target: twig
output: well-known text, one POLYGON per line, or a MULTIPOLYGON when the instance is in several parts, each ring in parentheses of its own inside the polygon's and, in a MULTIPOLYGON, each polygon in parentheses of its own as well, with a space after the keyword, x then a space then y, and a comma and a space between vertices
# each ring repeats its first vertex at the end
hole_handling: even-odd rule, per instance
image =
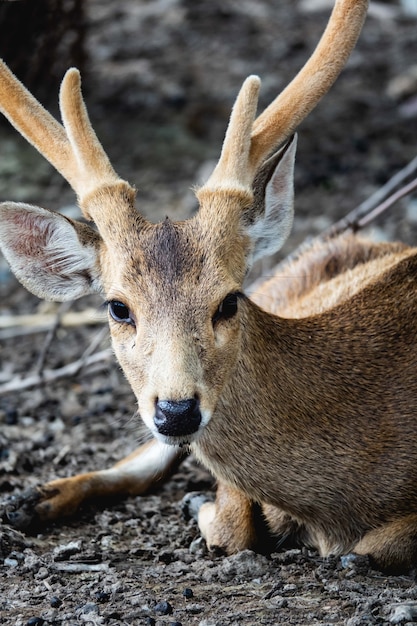
POLYGON ((24 378, 16 378, 0 386, 0 397, 10 393, 20 391, 52 382, 78 374, 83 368, 83 375, 90 375, 106 368, 109 362, 113 357, 112 349, 107 349, 91 355, 86 358, 81 358, 60 368, 52 370, 44 370, 42 373, 24 378))
MULTIPOLYGON (((5 329, 0 331, 0 340, 22 335, 48 331, 56 322, 56 314, 39 314, 21 315, 0 315, 0 329, 5 329)), ((80 312, 68 311, 61 316, 60 327, 73 327, 85 325, 95 325, 104 323, 107 318, 99 316, 96 309, 90 308, 80 312)))
POLYGON ((83 563, 79 562, 69 563, 58 563, 54 562, 51 569, 61 572, 79 574, 77 573, 90 572, 104 572, 108 571, 109 567, 109 563, 83 563))
POLYGON ((357 228, 360 229, 364 227, 383 212, 390 207, 400 199, 405 196, 410 194, 413 190, 417 188, 417 178, 412 181, 400 189, 389 197, 383 202, 357 222, 357 228))
POLYGON ((415 188, 416 182, 415 180, 401 188, 399 191, 394 191, 407 179, 417 171, 417 157, 416 157, 392 177, 379 189, 366 200, 340 220, 319 235, 319 239, 325 239, 333 237, 345 231, 350 229, 355 232, 363 227, 389 207, 400 198, 409 193, 415 188))
MULTIPOLYGON (((417 156, 411 162, 387 181, 387 183, 344 217, 320 233, 319 235, 307 237, 298 247, 273 267, 270 273, 274 273, 280 265, 287 265, 317 243, 323 242, 335 237, 349 230, 356 232, 367 225, 384 211, 390 207, 401 198, 410 193, 417 187, 417 179, 415 179, 398 190, 394 192, 393 191, 417 170, 417 156)), ((250 284, 249 293, 251 293, 261 284, 264 276, 250 284)))
POLYGON ((105 337, 109 335, 109 330, 107 324, 105 327, 100 330, 92 340, 90 344, 83 353, 80 360, 86 359, 93 354, 100 344, 105 337))
POLYGON ((34 373, 39 374, 43 370, 46 360, 47 354, 52 343, 56 335, 57 330, 60 326, 63 315, 67 312, 72 302, 64 302, 61 303, 55 316, 54 322, 51 327, 48 331, 38 357, 37 362, 34 368, 34 373))

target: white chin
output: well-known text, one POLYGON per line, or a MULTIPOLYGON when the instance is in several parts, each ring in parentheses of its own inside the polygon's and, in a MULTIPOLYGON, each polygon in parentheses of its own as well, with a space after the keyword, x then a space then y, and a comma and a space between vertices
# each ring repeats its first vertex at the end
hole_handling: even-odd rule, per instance
POLYGON ((170 436, 164 435, 160 433, 156 430, 152 430, 152 433, 157 440, 167 445, 174 446, 178 446, 187 445, 191 443, 197 439, 199 435, 199 431, 190 435, 178 436, 170 436))

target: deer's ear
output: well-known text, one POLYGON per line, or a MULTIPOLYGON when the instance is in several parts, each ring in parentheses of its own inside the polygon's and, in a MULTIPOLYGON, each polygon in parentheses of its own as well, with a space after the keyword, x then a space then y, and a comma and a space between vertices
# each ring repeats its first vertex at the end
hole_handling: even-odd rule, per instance
POLYGON ((265 256, 272 255, 282 247, 292 228, 294 209, 294 168, 297 138, 295 134, 288 143, 265 162, 258 172, 253 184, 254 198, 253 206, 245 215, 245 229, 252 242, 251 263, 265 256))
POLYGON ((37 207, 20 203, 5 202, 0 204, 0 248, 17 278, 27 289, 40 298, 59 301, 71 300, 91 292, 100 291, 98 254, 100 245, 100 237, 91 227, 71 220, 59 214, 37 207))

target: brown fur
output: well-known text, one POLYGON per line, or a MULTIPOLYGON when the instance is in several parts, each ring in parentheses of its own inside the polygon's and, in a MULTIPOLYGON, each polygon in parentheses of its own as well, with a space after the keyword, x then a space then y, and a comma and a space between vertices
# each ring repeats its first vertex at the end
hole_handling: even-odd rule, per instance
MULTIPOLYGON (((192 449, 214 474, 248 495, 250 499, 273 506, 266 509, 272 530, 280 534, 282 511, 308 535, 309 541, 324 555, 341 553, 371 544, 371 553, 381 567, 394 566, 387 553, 395 554, 395 562, 407 566, 417 560, 417 544, 412 540, 396 542, 393 523, 417 510, 417 473, 411 448, 416 426, 417 390, 413 382, 416 365, 417 326, 413 314, 417 300, 411 289, 417 279, 417 252, 409 249, 408 256, 346 302, 321 314, 299 320, 275 318, 246 301, 242 307, 245 327, 244 348, 230 386, 223 392, 220 407, 192 449), (374 543, 367 542, 367 533, 373 531, 374 543), (258 345, 268 345, 268 350, 259 350, 258 345), (386 542, 386 555, 380 546, 386 542), (219 448, 218 441, 228 442, 219 448), (393 301, 396 309, 392 316, 393 301)), ((415 534, 414 517, 410 515, 410 533, 415 534)))
POLYGON ((179 445, 186 444, 220 481, 218 502, 202 507, 199 523, 209 543, 233 551, 256 543, 253 504, 261 506, 272 533, 282 537, 294 532, 324 555, 355 551, 369 554, 379 566, 397 572, 417 565, 416 521, 417 517, 417 390, 415 379, 417 364, 417 250, 398 244, 375 244, 344 236, 312 248, 262 286, 251 300, 243 294, 243 282, 253 260, 276 251, 287 235, 292 220, 294 137, 281 151, 265 162, 276 141, 283 139, 330 86, 354 44, 366 11, 366 0, 337 0, 328 29, 310 61, 282 95, 254 122, 259 80, 250 76, 238 94, 218 165, 207 183, 197 193, 201 210, 187 222, 150 224, 134 209, 134 189, 116 176, 91 128, 80 91, 79 76, 73 69, 65 77, 61 93, 61 108, 65 129, 50 122, 51 145, 43 146, 48 135, 48 115, 0 63, 0 94, 7 115, 64 174, 77 191, 85 215, 95 220, 100 234, 36 207, 9 203, 1 204, 0 241, 15 273, 33 292, 62 300, 99 289, 109 302, 109 319, 114 350, 136 396, 141 417, 157 440, 112 469, 61 482, 44 509, 70 511, 82 486, 86 495, 119 491, 140 493, 151 484, 155 471, 166 477, 179 459, 179 445), (22 101, 22 110, 14 116, 12 105, 22 101), (163 422, 173 406, 169 429, 163 422), (54 161, 54 149, 63 149, 54 161))

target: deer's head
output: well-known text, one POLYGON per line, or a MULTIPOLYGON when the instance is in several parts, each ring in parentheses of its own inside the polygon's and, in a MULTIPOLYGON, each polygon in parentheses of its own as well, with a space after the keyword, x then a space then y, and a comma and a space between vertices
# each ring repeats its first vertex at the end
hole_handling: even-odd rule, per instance
POLYGON ((17 80, 3 63, 0 67, 0 107, 17 129, 62 173, 75 190, 85 218, 94 221, 98 230, 41 208, 8 202, 0 205, 0 243, 14 273, 29 290, 40 297, 55 300, 73 299, 92 292, 101 292, 108 303, 110 329, 115 353, 136 395, 141 416, 154 435, 169 443, 189 442, 211 419, 223 388, 231 376, 240 353, 242 328, 240 304, 244 279, 254 260, 279 250, 292 225, 295 139, 288 141, 280 151, 267 158, 275 146, 286 140, 336 78, 354 45, 366 12, 366 0, 344 0, 337 2, 325 34, 312 57, 288 88, 255 120, 260 80, 250 76, 244 83, 234 106, 219 162, 206 184, 196 192, 200 207, 196 215, 187 221, 150 224, 135 208, 135 190, 116 175, 91 126, 81 94, 79 72, 69 69, 61 85, 60 104, 63 126, 53 119, 17 80))

